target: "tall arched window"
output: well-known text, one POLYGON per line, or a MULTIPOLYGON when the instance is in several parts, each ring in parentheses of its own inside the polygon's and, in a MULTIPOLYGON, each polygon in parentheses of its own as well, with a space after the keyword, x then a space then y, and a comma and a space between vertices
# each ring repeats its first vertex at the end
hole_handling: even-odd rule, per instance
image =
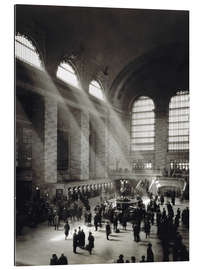
POLYGON ((180 91, 178 92, 177 92, 176 96, 172 97, 169 106, 169 128, 168 145, 168 149, 174 151, 185 150, 189 150, 189 92, 187 91, 180 91))
POLYGON ((104 96, 103 91, 100 85, 97 81, 93 80, 93 82, 92 80, 89 86, 89 93, 99 99, 104 101, 104 96))
POLYGON ((58 67, 57 73, 56 75, 57 77, 65 82, 78 88, 80 88, 80 87, 79 83, 78 78, 75 71, 69 63, 65 62, 61 62, 61 63, 58 67))
POLYGON ((154 104, 153 102, 150 98, 143 96, 134 102, 132 109, 131 130, 131 151, 143 151, 154 150, 154 125, 155 121, 154 114, 154 104))
POLYGON ((44 69, 43 68, 39 55, 36 50, 36 49, 28 39, 21 35, 16 35, 15 38, 15 56, 21 60, 30 64, 40 69, 44 69))

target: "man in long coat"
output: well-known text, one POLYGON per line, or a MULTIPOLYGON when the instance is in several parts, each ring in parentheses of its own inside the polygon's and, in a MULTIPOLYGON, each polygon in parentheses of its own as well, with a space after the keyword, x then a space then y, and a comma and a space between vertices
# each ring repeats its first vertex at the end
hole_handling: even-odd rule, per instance
POLYGON ((73 252, 76 253, 77 253, 76 250, 78 243, 78 238, 77 231, 75 228, 73 236, 73 252))
POLYGON ((94 247, 94 237, 90 231, 89 233, 88 242, 89 240, 88 246, 88 250, 90 254, 92 254, 92 250, 94 247))
POLYGON ((66 240, 69 234, 70 228, 70 226, 67 220, 64 226, 65 240, 66 240))

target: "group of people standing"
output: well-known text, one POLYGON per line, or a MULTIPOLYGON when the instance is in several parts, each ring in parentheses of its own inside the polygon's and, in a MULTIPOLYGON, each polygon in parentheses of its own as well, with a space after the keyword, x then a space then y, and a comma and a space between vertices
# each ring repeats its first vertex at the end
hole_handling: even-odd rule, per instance
POLYGON ((77 253, 76 248, 77 250, 77 247, 88 250, 90 255, 91 253, 92 255, 92 250, 94 247, 94 235, 93 237, 92 232, 89 232, 88 241, 88 243, 85 247, 85 234, 83 230, 82 231, 80 227, 79 226, 78 233, 76 229, 74 230, 73 239, 73 252, 76 253, 77 253))
MULTIPOLYGON (((90 254, 92 254, 92 250, 94 247, 94 235, 93 237, 92 232, 89 232, 88 240, 88 244, 86 245, 85 246, 86 240, 86 236, 84 231, 79 225, 78 230, 74 228, 73 239, 73 251, 76 255, 78 246, 79 248, 88 250, 90 254)), ((70 226, 68 222, 69 221, 66 221, 64 226, 65 240, 68 238, 70 230, 70 226)))
POLYGON ((77 229, 74 230, 73 239, 73 251, 76 255, 77 251, 77 247, 82 248, 80 249, 85 249, 89 251, 89 254, 92 254, 92 250, 94 247, 94 235, 93 237, 92 232, 89 232, 88 241, 88 243, 85 247, 85 234, 83 230, 79 227, 77 232, 77 229))
POLYGON ((77 229, 74 229, 73 238, 73 252, 76 253, 77 253, 76 251, 77 247, 84 249, 85 247, 85 234, 83 230, 83 228, 82 230, 81 227, 79 227, 77 232, 77 229))

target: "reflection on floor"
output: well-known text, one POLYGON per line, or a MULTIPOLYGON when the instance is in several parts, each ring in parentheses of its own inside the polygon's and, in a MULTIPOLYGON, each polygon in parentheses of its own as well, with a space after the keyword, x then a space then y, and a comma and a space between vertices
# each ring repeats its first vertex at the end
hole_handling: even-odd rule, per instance
MULTIPOLYGON (((59 257, 63 252, 67 257, 70 264, 83 264, 106 263, 113 263, 118 258, 119 254, 123 254, 125 260, 130 259, 133 255, 139 263, 142 255, 146 256, 147 244, 151 241, 155 261, 162 261, 162 250, 159 239, 157 237, 157 228, 156 223, 151 228, 151 232, 150 239, 145 239, 145 234, 141 231, 141 242, 138 243, 133 241, 133 236, 131 224, 129 222, 126 231, 121 229, 119 233, 111 233, 110 241, 106 240, 105 228, 104 226, 95 233, 94 226, 90 227, 85 226, 83 222, 71 222, 71 232, 67 240, 65 240, 64 231, 62 222, 59 230, 55 232, 54 227, 48 227, 46 222, 39 225, 37 228, 33 229, 26 227, 23 230, 23 235, 18 237, 16 241, 16 265, 49 265, 50 258, 53 253, 56 253, 59 257), (95 247, 91 255, 85 250, 78 248, 77 250, 78 254, 73 254, 72 240, 73 230, 79 226, 81 226, 85 233, 87 240, 88 232, 91 231, 95 238, 95 247)), ((180 224, 179 231, 183 238, 184 244, 189 248, 189 235, 188 230, 180 224)), ((178 206, 182 211, 188 204, 187 202, 181 203, 178 200, 174 207, 175 213, 178 206)), ((93 200, 90 205, 96 205, 97 201, 93 200)), ((172 256, 170 253, 170 261, 172 261, 172 256)))

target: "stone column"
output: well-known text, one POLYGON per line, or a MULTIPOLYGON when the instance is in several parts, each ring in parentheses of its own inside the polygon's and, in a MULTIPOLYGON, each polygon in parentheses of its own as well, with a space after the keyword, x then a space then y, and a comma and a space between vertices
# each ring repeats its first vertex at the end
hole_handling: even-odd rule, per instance
POLYGON ((52 99, 48 97, 43 97, 39 96, 33 99, 32 110, 32 125, 33 129, 32 146, 32 161, 33 179, 36 184, 51 183, 57 183, 57 102, 52 99))
POLYGON ((156 106, 155 115, 155 169, 160 169, 162 172, 167 165, 167 159, 168 139, 168 101, 166 100, 161 103, 161 99, 156 106))
POLYGON ((43 97, 39 96, 35 96, 37 97, 32 97, 32 175, 33 183, 37 185, 41 184, 39 183, 44 183, 44 102, 43 97))

